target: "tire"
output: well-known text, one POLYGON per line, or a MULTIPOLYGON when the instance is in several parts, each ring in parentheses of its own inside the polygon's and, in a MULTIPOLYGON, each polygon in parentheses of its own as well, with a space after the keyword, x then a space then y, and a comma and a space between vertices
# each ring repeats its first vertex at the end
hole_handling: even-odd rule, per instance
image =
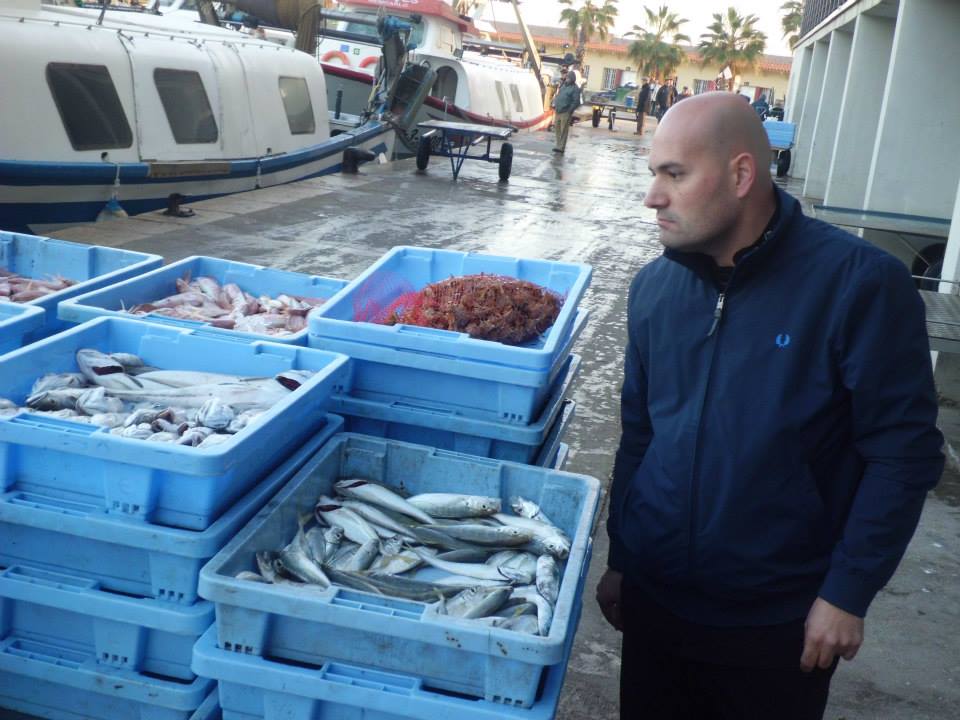
POLYGON ((777 178, 786 176, 790 166, 791 160, 791 152, 789 149, 783 150, 778 154, 776 166, 776 174, 777 178))
POLYGON ((420 138, 418 143, 416 157, 416 165, 417 169, 422 171, 427 169, 431 152, 431 143, 430 138, 420 138))
MULTIPOLYGON (((922 276, 926 278, 939 279, 941 276, 945 251, 945 244, 929 245, 922 250, 911 266, 911 274, 915 276, 922 276)), ((918 280, 917 284, 920 289, 931 290, 937 290, 939 286, 938 282, 918 280)))
POLYGON ((593 109, 592 114, 592 125, 595 129, 599 126, 601 117, 601 111, 597 109, 593 109))
POLYGON ((513 157, 513 146, 509 143, 504 143, 501 147, 498 165, 498 172, 500 181, 507 181, 511 174, 513 157))
POLYGON ((614 126, 616 119, 616 112, 612 108, 609 114, 608 127, 610 131, 614 131, 614 126))

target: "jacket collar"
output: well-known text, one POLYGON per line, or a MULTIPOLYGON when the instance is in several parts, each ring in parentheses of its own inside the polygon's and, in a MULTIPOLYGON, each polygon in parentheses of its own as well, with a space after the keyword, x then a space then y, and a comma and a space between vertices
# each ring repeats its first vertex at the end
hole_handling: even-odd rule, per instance
MULTIPOLYGON (((796 215, 802 214, 799 202, 792 196, 774 184, 778 209, 772 222, 755 244, 740 252, 735 262, 735 274, 738 286, 745 277, 753 274, 768 263, 778 247, 783 244, 783 239, 794 222, 796 215)), ((665 257, 692 270, 706 280, 712 280, 713 274, 716 264, 711 256, 701 253, 683 252, 667 248, 663 253, 665 257)))

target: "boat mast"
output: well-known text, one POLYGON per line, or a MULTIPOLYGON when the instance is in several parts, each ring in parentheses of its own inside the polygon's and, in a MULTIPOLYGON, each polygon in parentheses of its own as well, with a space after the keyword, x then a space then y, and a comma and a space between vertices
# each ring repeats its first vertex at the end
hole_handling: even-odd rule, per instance
POLYGON ((521 14, 517 0, 509 0, 515 11, 516 16, 521 32, 522 37, 528 53, 531 62, 532 68, 540 86, 542 94, 546 94, 546 85, 542 76, 542 62, 534 41, 533 37, 521 14))

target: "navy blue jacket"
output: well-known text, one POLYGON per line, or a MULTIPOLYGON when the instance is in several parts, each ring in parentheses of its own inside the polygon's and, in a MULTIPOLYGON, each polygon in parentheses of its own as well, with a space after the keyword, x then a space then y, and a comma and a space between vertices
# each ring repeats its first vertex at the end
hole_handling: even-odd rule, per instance
POLYGON ((777 189, 780 212, 775 225, 737 262, 718 313, 719 294, 709 256, 668 250, 636 275, 629 293, 628 333, 622 401, 622 436, 615 463, 608 526, 611 548, 608 563, 674 613, 694 622, 721 626, 774 624, 804 618, 816 596, 861 617, 878 591, 891 577, 916 527, 927 491, 937 483, 943 466, 942 437, 935 425, 937 409, 922 302, 904 265, 867 242, 803 214, 796 199, 777 189))

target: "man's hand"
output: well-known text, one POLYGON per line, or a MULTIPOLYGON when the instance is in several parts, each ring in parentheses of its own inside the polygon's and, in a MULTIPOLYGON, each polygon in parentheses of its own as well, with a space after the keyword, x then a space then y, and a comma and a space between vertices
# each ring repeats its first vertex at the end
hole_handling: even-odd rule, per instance
POLYGON ((806 618, 804 647, 800 662, 801 668, 806 673, 817 667, 828 669, 838 655, 848 661, 854 658, 863 642, 864 620, 829 603, 821 598, 817 598, 806 618))
POLYGON ((598 584, 596 592, 596 599, 605 618, 615 629, 622 632, 621 601, 622 573, 613 570, 607 569, 598 584))

